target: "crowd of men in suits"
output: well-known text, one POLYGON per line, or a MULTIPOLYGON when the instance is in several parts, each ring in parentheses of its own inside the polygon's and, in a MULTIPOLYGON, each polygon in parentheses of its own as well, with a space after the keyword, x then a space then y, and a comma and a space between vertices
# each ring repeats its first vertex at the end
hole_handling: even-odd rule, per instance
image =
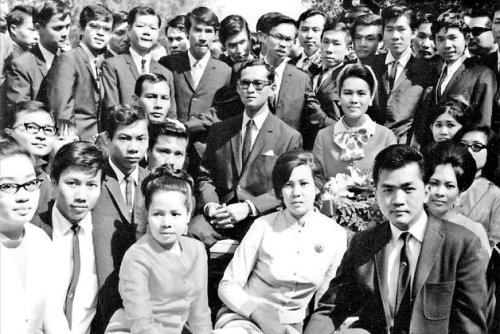
MULTIPOLYGON (((373 120, 393 131, 400 145, 425 146, 431 138, 427 121, 433 109, 453 95, 463 95, 473 108, 476 122, 498 130, 500 107, 497 81, 499 71, 500 5, 487 12, 472 11, 468 16, 450 11, 434 18, 430 13, 416 13, 403 6, 390 6, 381 12, 361 6, 334 20, 314 8, 306 11, 296 20, 275 11, 260 17, 254 34, 242 15, 229 15, 220 22, 211 8, 199 7, 166 23, 166 49, 158 42, 164 14, 140 5, 129 12, 111 13, 103 4, 83 7, 78 21, 80 41, 71 48, 67 42, 72 21, 76 20, 63 0, 47 0, 33 8, 26 5, 15 6, 7 16, 7 31, 1 34, 0 111, 3 129, 36 156, 44 179, 38 212, 32 224, 43 227, 54 240, 62 238, 53 220, 71 216, 71 205, 64 206, 58 185, 61 179, 46 160, 55 142, 64 136, 56 133, 64 121, 70 121, 79 140, 98 144, 108 156, 102 170, 102 191, 86 206, 90 215, 74 220, 73 224, 90 219, 92 242, 81 241, 80 247, 91 247, 80 253, 93 258, 86 263, 96 269, 82 270, 89 287, 76 287, 74 314, 67 324, 76 333, 102 333, 114 312, 122 306, 117 284, 122 255, 146 230, 140 185, 150 169, 166 163, 178 169, 184 168, 195 178, 196 210, 187 233, 209 247, 222 238, 241 239, 254 219, 277 209, 281 204, 273 194, 271 172, 278 155, 298 148, 311 149, 318 130, 338 121, 342 115, 335 78, 346 64, 357 62, 371 66, 378 81, 378 91, 369 112, 373 120)), ((474 265, 478 241, 441 227, 439 222, 431 221, 423 238, 432 238, 432 247, 421 250, 422 265, 415 274, 418 289, 411 321, 411 333, 487 333, 485 268, 474 265)), ((374 261, 383 261, 383 249, 391 237, 391 229, 380 229, 355 240, 345 257, 347 271, 338 279, 349 278, 328 291, 305 333, 331 333, 339 320, 349 315, 349 303, 372 292, 359 313, 361 327, 373 333, 387 333, 394 315, 384 313, 386 285, 380 289, 374 261)), ((403 149, 403 163, 392 167, 418 177, 420 172, 413 169, 421 160, 403 149)), ((417 204, 423 208, 423 198, 416 198, 417 204)), ((407 187, 396 182, 395 187, 407 187)))

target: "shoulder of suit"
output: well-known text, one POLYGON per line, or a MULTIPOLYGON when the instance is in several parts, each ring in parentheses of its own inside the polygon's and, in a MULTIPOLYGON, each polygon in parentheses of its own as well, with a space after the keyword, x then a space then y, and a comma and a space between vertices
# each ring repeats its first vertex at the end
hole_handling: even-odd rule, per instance
POLYGON ((121 54, 105 59, 103 62, 103 64, 115 65, 125 63, 126 54, 121 54))
POLYGON ((33 52, 29 51, 25 51, 17 57, 13 59, 12 58, 11 64, 14 64, 20 66, 24 66, 28 65, 33 66, 31 65, 36 65, 36 61, 37 57, 36 56, 33 52))
POLYGON ((279 127, 279 131, 278 132, 280 135, 289 134, 292 136, 295 135, 300 135, 300 132, 295 129, 275 115, 271 113, 269 113, 268 117, 265 122, 271 122, 276 123, 272 126, 279 127))
POLYGON ((294 65, 287 63, 285 67, 285 72, 288 71, 289 71, 295 75, 293 76, 298 76, 309 79, 310 77, 308 73, 303 70, 298 68, 294 65))

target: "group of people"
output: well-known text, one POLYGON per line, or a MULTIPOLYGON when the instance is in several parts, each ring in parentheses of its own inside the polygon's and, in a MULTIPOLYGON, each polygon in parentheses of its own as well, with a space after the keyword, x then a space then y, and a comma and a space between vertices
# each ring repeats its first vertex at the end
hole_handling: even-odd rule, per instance
POLYGON ((396 4, 380 9, 359 4, 335 19, 316 9, 305 10, 297 20, 275 11, 260 17, 254 33, 241 15, 229 15, 220 22, 214 11, 203 6, 169 20, 165 27, 166 47, 158 42, 162 20, 153 8, 143 6, 112 14, 104 5, 88 5, 79 12, 79 42, 71 48, 68 37, 73 17, 62 0, 46 0, 35 7, 16 5, 6 17, 7 31, 1 34, 0 112, 3 134, 0 140, 0 333, 96 334, 107 333, 279 334, 358 333, 500 333, 500 285, 500 199, 499 157, 500 93, 496 82, 499 77, 500 5, 486 11, 450 12, 434 15, 396 4), (372 175, 376 199, 385 220, 365 231, 353 234, 322 213, 322 194, 326 180, 354 169, 372 175), (214 247, 224 248, 226 239, 238 246, 215 256, 214 247))

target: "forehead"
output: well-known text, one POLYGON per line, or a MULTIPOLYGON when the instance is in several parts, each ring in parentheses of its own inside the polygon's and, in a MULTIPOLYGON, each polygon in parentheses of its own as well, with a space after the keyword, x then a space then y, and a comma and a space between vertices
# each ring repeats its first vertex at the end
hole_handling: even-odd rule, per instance
POLYGON ((380 170, 379 175, 379 180, 377 186, 398 186, 408 184, 423 184, 423 173, 420 167, 417 163, 410 163, 402 167, 394 170, 384 169, 380 170))
POLYGON ((128 26, 127 22, 123 22, 115 26, 114 30, 112 31, 116 32, 119 31, 126 30, 127 26, 128 26))
POLYGON ((167 36, 171 37, 182 36, 186 36, 185 32, 184 32, 178 28, 174 27, 168 27, 167 32, 167 36))
POLYGON ((23 15, 23 20, 19 27, 24 27, 28 26, 32 27, 33 25, 33 17, 29 15, 23 15))
POLYGON ((284 36, 287 36, 294 37, 296 33, 296 26, 290 23, 283 23, 274 27, 270 30, 270 34, 280 34, 284 36))
POLYGON ((150 14, 144 15, 139 14, 137 15, 136 16, 133 25, 139 24, 139 23, 147 25, 154 25, 158 27, 159 20, 157 16, 155 15, 148 15, 150 14))
POLYGON ((362 36, 373 35, 377 35, 379 32, 381 27, 377 25, 360 25, 356 27, 355 34, 358 35, 362 36))
POLYGON ((93 180, 98 179, 100 179, 102 174, 102 170, 101 169, 97 170, 97 171, 74 166, 69 166, 69 167, 62 171, 61 174, 60 178, 66 178, 89 179, 93 180))
POLYGON ((131 124, 127 125, 119 125, 116 130, 114 138, 115 137, 119 136, 117 135, 139 136, 146 135, 148 134, 147 125, 147 121, 144 119, 140 119, 131 124))
POLYGON ((313 179, 311 167, 308 165, 299 165, 294 168, 291 173, 289 178, 290 180, 295 179, 304 179, 306 178, 313 179))
POLYGON ((474 17, 470 18, 469 27, 485 27, 491 23, 489 17, 485 16, 482 16, 478 17, 474 17))
POLYGON ((385 26, 388 27, 409 27, 410 25, 410 20, 408 17, 404 16, 401 16, 395 19, 392 19, 386 22, 385 26))
POLYGON ((36 111, 32 112, 26 111, 22 111, 16 115, 16 119, 15 124, 29 123, 31 122, 36 123, 39 125, 54 125, 54 121, 51 115, 48 113, 44 111, 36 111))
POLYGON ((467 133, 462 137, 462 141, 471 142, 478 142, 484 144, 488 143, 487 142, 487 139, 485 134, 483 132, 477 131, 472 131, 467 133))
POLYGON ((63 16, 63 14, 57 14, 53 16, 52 16, 50 20, 47 22, 47 26, 65 25, 69 25, 71 23, 71 19, 70 15, 63 16))
POLYGON ((142 87, 142 91, 141 96, 142 96, 146 93, 170 94, 170 90, 168 85, 166 81, 162 81, 154 83, 146 81, 144 81, 142 87))
POLYGON ((457 28, 449 28, 443 27, 443 28, 439 30, 436 34, 436 36, 460 36, 464 37, 463 33, 457 28))
POLYGON ((301 21, 299 25, 299 29, 303 27, 318 27, 322 28, 324 26, 325 22, 325 17, 324 17, 321 15, 317 14, 310 17, 309 17, 303 21, 301 21))
POLYGON ((342 90, 369 90, 369 88, 368 83, 364 80, 360 78, 353 76, 345 79, 342 84, 342 90))
POLYGON ((112 21, 105 21, 101 19, 98 19, 94 20, 90 20, 87 24, 87 28, 89 23, 96 23, 104 26, 111 27, 112 27, 112 21))
POLYGON ((207 30, 214 31, 215 33, 215 28, 212 26, 211 26, 199 21, 193 21, 190 29, 202 29, 206 31, 207 30))
POLYGON ((240 79, 250 79, 263 80, 267 80, 268 72, 266 68, 262 65, 257 65, 259 66, 251 66, 246 68, 242 70, 240 79))
POLYGON ((456 122, 455 118, 452 116, 447 112, 445 112, 438 116, 438 119, 437 117, 436 122, 439 121, 449 121, 456 122))
POLYGON ((454 182, 456 183, 457 179, 454 168, 450 165, 452 164, 446 163, 448 164, 442 164, 438 165, 434 168, 434 172, 431 178, 454 182))
POLYGON ((172 148, 172 149, 185 151, 187 147, 187 140, 186 138, 182 138, 169 135, 159 135, 155 144, 154 145, 155 148, 172 148))
POLYGON ((498 12, 497 10, 494 14, 493 18, 496 19, 500 18, 500 9, 498 12))
POLYGON ((248 35, 245 29, 226 38, 226 44, 232 43, 243 40, 248 40, 248 35))
POLYGON ((323 35, 322 39, 325 40, 344 41, 346 40, 347 32, 338 30, 337 31, 333 30, 323 31, 323 35))
POLYGON ((421 23, 418 28, 419 33, 420 32, 424 32, 428 34, 432 33, 431 32, 431 29, 432 23, 421 23))
POLYGON ((23 178, 27 176, 34 176, 35 174, 33 163, 27 156, 19 154, 0 159, 0 178, 11 179, 16 179, 23 178))

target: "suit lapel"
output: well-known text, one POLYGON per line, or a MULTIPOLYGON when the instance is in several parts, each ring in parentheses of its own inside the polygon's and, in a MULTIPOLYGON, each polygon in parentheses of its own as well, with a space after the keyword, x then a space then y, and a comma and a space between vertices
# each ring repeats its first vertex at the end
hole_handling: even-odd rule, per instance
POLYGON ((275 121, 274 117, 269 111, 269 113, 260 130, 256 138, 253 146, 247 161, 242 171, 241 175, 244 175, 245 173, 252 164, 254 160, 258 157, 263 150, 267 142, 271 143, 273 139, 268 137, 272 135, 273 131, 273 126, 275 121))
POLYGON ((238 176, 240 176, 242 172, 242 168, 241 147, 241 143, 242 139, 241 135, 241 131, 243 115, 239 115, 241 116, 237 118, 237 120, 234 124, 234 132, 231 138, 231 146, 233 157, 237 171, 238 176))
POLYGON ((440 99, 443 96, 447 96, 447 95, 457 81, 459 81, 463 73, 467 70, 463 62, 461 65, 454 74, 450 81, 448 83, 443 94, 440 95, 440 99))
POLYGON ((47 64, 39 47, 37 43, 33 49, 32 51, 36 58, 37 65, 41 72, 43 77, 45 77, 48 71, 47 68, 47 64))
MULTIPOLYGON (((289 81, 291 81, 293 74, 292 76, 292 72, 289 67, 294 65, 285 64, 285 68, 283 73, 283 77, 281 81, 280 87, 279 94, 277 101, 281 101, 280 100, 285 94, 283 93, 289 85, 289 81)), ((277 106, 280 103, 276 103, 277 106)))
POLYGON ((379 244, 373 251, 375 259, 375 269, 377 276, 378 286, 384 310, 387 325, 391 323, 390 307, 388 299, 385 297, 389 295, 387 277, 387 271, 385 257, 385 246, 390 240, 391 232, 389 223, 384 223, 387 225, 381 230, 382 235, 378 238, 376 238, 382 242, 382 249, 379 244))
POLYGON ((85 64, 88 71, 89 71, 90 75, 93 79, 92 82, 94 86, 95 89, 98 89, 97 80, 96 82, 95 74, 93 70, 87 55, 81 46, 78 46, 77 51, 79 55, 79 56, 85 64))
POLYGON ((412 65, 414 60, 412 55, 408 62, 405 67, 404 67, 402 72, 394 84, 393 91, 397 89, 399 85, 407 79, 407 74, 408 70, 412 65))
POLYGON ((139 74, 137 68, 137 67, 130 53, 126 53, 125 56, 125 61, 127 62, 128 66, 132 72, 133 76, 136 81, 139 76, 139 74))
POLYGON ((111 166, 110 167, 109 160, 106 164, 105 169, 106 178, 104 183, 114 201, 118 207, 123 217, 125 217, 128 223, 131 223, 130 220, 128 209, 122 194, 120 188, 117 177, 111 166))
POLYGON ((212 74, 217 72, 217 67, 215 62, 213 58, 211 57, 210 57, 206 67, 198 84, 195 91, 196 91, 200 90, 200 88, 205 86, 206 85, 210 85, 210 78, 212 74))
POLYGON ((194 90, 195 92, 193 79, 191 73, 191 67, 188 54, 189 51, 185 51, 179 59, 180 59, 181 63, 182 73, 189 87, 194 93, 194 90))

